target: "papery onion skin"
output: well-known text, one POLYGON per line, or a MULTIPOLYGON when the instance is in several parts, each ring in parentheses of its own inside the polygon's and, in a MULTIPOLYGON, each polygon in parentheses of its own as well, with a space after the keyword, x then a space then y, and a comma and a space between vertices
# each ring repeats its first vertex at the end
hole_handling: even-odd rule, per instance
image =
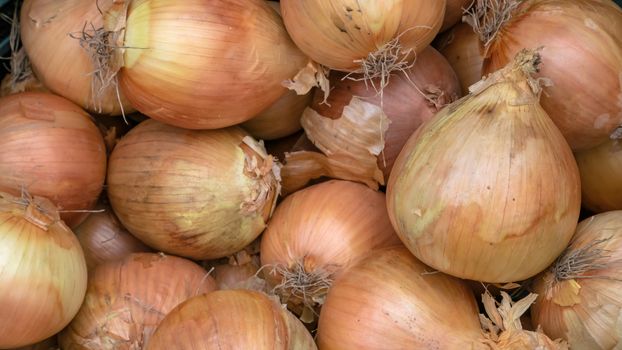
POLYGON ((410 50, 419 53, 432 41, 440 29, 445 11, 445 0, 400 0, 360 2, 353 0, 315 0, 311 1, 283 0, 280 5, 286 28, 297 46, 315 62, 335 70, 350 72, 359 70, 362 64, 356 60, 366 59, 369 54, 377 52, 384 45, 399 37, 399 44, 403 54, 410 50))
POLYGON ((106 172, 106 148, 100 132, 86 112, 68 100, 53 94, 28 92, 8 96, 0 99, 0 186, 0 190, 17 195, 24 189, 31 194, 46 197, 56 204, 61 212, 61 218, 71 227, 75 227, 88 215, 82 211, 93 209, 103 188, 106 172))
POLYGON ((471 291, 461 280, 439 273, 429 273, 430 269, 415 258, 403 246, 379 250, 367 256, 362 261, 346 271, 335 282, 330 290, 320 315, 318 333, 318 345, 322 350, 377 349, 488 349, 477 341, 482 338, 478 315, 478 309, 471 291))
POLYGON ((87 1, 81 0, 24 0, 21 10, 21 39, 30 61, 34 72, 43 85, 55 93, 63 96, 91 112, 112 115, 121 115, 121 100, 125 113, 129 113, 134 110, 122 93, 117 91, 114 86, 110 86, 97 96, 92 95, 93 90, 92 86, 93 74, 95 69, 87 51, 81 47, 80 42, 77 38, 81 36, 84 29, 87 34, 93 35, 93 29, 103 26, 103 20, 100 10, 105 11, 112 5, 112 0, 87 1))
POLYGON ((263 231, 278 192, 278 181, 271 158, 252 151, 245 143, 246 132, 237 127, 215 130, 187 130, 171 126, 152 120, 147 120, 130 131, 117 145, 110 156, 107 192, 113 209, 121 222, 130 232, 152 248, 173 254, 199 260, 214 259, 230 255, 242 249, 253 241, 263 231))
POLYGON ((557 271, 549 270, 537 278, 534 285, 534 291, 540 295, 531 311, 534 325, 540 325, 549 336, 567 339, 571 349, 615 349, 622 343, 622 277, 622 211, 610 211, 593 216, 580 222, 572 241, 567 250, 558 262, 562 262, 557 271), (587 248, 592 254, 576 255, 587 248), (575 260, 563 259, 573 254, 577 256, 575 260), (582 260, 583 266, 577 265, 582 260), (562 274, 570 275, 565 278, 562 274))
POLYGON ((578 0, 569 1, 561 0, 530 0, 522 2, 520 7, 512 14, 512 18, 503 26, 488 49, 483 69, 484 73, 489 73, 507 64, 517 52, 524 48, 534 48, 543 46, 541 71, 538 76, 551 79, 553 86, 546 88, 540 103, 559 128, 574 151, 594 147, 606 141, 617 127, 622 124, 622 10, 612 1, 578 0))
POLYGON ((302 54, 290 39, 279 15, 263 0, 237 0, 215 1, 191 0, 182 1, 170 0, 137 0, 130 3, 123 46, 140 49, 126 49, 123 54, 124 65, 119 74, 120 87, 137 110, 154 119, 173 125, 189 129, 216 129, 234 125, 250 119, 267 108, 287 91, 280 83, 291 78, 308 63, 308 58, 302 54))
POLYGON ((583 206, 595 213, 603 212, 613 210, 622 210, 622 140, 610 140, 592 149, 576 152, 575 154, 581 177, 582 199, 583 206))
POLYGON ((570 240, 578 221, 580 209, 580 182, 577 166, 568 144, 538 102, 538 94, 531 90, 538 86, 523 70, 530 71, 538 60, 536 53, 524 51, 515 59, 516 67, 509 65, 479 84, 472 94, 448 106, 417 131, 407 143, 397 160, 387 188, 388 211, 398 235, 415 256, 431 267, 457 277, 485 282, 502 283, 524 280, 541 272, 555 260, 570 240))
POLYGON ((54 335, 63 329, 77 313, 84 298, 87 286, 87 269, 82 250, 78 241, 69 228, 60 220, 53 204, 46 199, 38 197, 31 199, 14 197, 0 192, 0 263, 2 270, 0 276, 0 309, 2 313, 0 320, 0 348, 12 348, 34 344, 54 335))
POLYGON ((157 326, 170 310, 182 302, 197 295, 210 292, 216 289, 214 280, 205 270, 191 261, 182 258, 152 253, 135 253, 120 261, 108 262, 97 267, 89 277, 88 288, 85 300, 79 312, 68 327, 59 336, 59 342, 63 350, 108 349, 141 349, 145 347, 157 326))
POLYGON ((245 349, 268 350, 312 350, 317 349, 312 337, 299 320, 282 307, 278 301, 259 292, 239 290, 229 290, 227 291, 216 291, 206 295, 197 296, 183 303, 169 313, 159 326, 146 350, 205 350, 218 348, 224 350, 245 349))
POLYGON ((469 8, 468 7, 472 4, 474 0, 446 0, 446 8, 445 15, 442 26, 439 32, 443 32, 453 26, 459 23, 463 15, 464 10, 469 8))

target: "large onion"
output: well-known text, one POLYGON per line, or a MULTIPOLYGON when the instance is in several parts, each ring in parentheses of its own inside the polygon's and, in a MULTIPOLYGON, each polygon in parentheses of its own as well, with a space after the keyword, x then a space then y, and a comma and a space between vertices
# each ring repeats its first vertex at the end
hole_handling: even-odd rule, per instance
POLYGON ((45 93, 21 93, 0 98, 0 175, 0 190, 19 195, 23 188, 33 195, 43 196, 53 201, 61 211, 61 217, 69 226, 73 227, 83 220, 86 215, 83 211, 93 209, 102 190, 106 172, 106 148, 102 137, 98 129, 87 114, 75 104, 61 97, 45 93))
POLYGON ((574 150, 590 148, 605 142, 622 121, 622 10, 613 1, 591 0, 540 0, 514 1, 480 0, 480 3, 496 3, 502 6, 490 6, 495 13, 479 11, 482 37, 488 44, 484 72, 491 72, 507 64, 520 49, 542 47, 542 69, 539 76, 552 80, 552 85, 544 90, 541 103, 574 150), (485 28, 500 28, 497 32, 485 28), (516 8, 510 13, 510 8, 516 8))
POLYGON ((612 210, 622 210, 622 140, 610 140, 594 148, 574 153, 579 169, 581 178, 582 200, 583 206, 592 211, 597 213, 612 210))
POLYGON ((92 112, 115 115, 121 114, 121 102, 126 113, 133 109, 119 90, 113 85, 104 87, 100 81, 110 78, 100 73, 91 56, 81 45, 86 45, 78 38, 98 35, 94 30, 103 25, 103 20, 100 11, 106 11, 111 5, 113 0, 86 1, 82 0, 24 0, 21 11, 21 38, 34 72, 44 85, 55 93, 63 96, 92 112))
POLYGON ((89 278, 87 295, 79 312, 68 327, 59 336, 59 341, 63 350, 142 349, 146 346, 151 336, 160 322, 172 309, 185 300, 197 295, 215 290, 215 281, 201 267, 190 261, 181 258, 152 253, 135 253, 120 261, 106 263, 98 266, 89 278))
POLYGON ((524 280, 544 270, 564 250, 571 238, 578 221, 580 208, 580 182, 577 166, 568 144, 538 102, 540 90, 537 80, 530 77, 540 59, 538 53, 524 50, 518 55, 514 62, 474 86, 470 95, 446 107, 412 136, 398 157, 389 182, 387 193, 389 215, 402 241, 421 261, 441 271, 458 277, 480 281, 502 283, 524 280))
POLYGON ((368 251, 385 246, 400 244, 388 218, 384 194, 370 189, 364 185, 346 181, 333 180, 304 189, 289 196, 277 206, 275 213, 262 237, 260 255, 266 278, 275 286, 275 290, 294 312, 301 314, 306 321, 312 319, 312 311, 321 304, 332 281, 368 251))
POLYGON ((588 218, 579 223, 576 233, 569 247, 551 268, 536 280, 534 290, 541 295, 532 309, 533 324, 541 325, 544 331, 551 336, 567 339, 571 349, 617 349, 622 343, 622 211, 611 211, 588 218))
POLYGON ((117 145, 111 154, 108 175, 108 195, 113 209, 124 226, 134 235, 153 248, 173 254, 198 259, 214 259, 230 255, 250 244, 263 230, 275 203, 279 187, 277 163, 265 153, 265 149, 238 127, 216 130, 185 130, 148 119, 130 131, 117 145))
POLYGON ((313 350, 317 349, 312 337, 299 320, 282 307, 279 302, 259 292, 239 290, 217 291, 189 299, 170 312, 158 327, 146 350, 198 350, 225 349, 229 350, 240 349, 271 350, 313 350))
POLYGON ((4 349, 29 345, 43 340, 56 334, 68 324, 78 311, 85 295, 87 280, 87 270, 82 250, 78 241, 70 230, 60 219, 54 205, 46 199, 38 197, 32 198, 18 198, 0 192, 0 313, 0 348, 4 349))
POLYGON ((475 0, 446 0, 446 9, 442 26, 440 30, 442 32, 457 24, 461 19, 465 10, 467 10, 474 1, 475 0))

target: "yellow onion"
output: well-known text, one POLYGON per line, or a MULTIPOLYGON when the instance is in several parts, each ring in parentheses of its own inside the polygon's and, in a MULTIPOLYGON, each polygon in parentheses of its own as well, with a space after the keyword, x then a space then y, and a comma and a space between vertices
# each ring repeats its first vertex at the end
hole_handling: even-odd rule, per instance
POLYGON ((479 37, 470 25, 466 23, 459 23, 448 31, 439 36, 436 46, 453 68, 457 75, 461 85, 463 93, 467 94, 471 85, 482 79, 482 67, 484 59, 483 54, 480 49, 479 37))
POLYGON ((575 157, 579 168, 581 179, 582 199, 582 203, 584 207, 596 213, 612 210, 622 210, 622 140, 610 140, 594 148, 582 151, 576 152, 575 157))
POLYGON ((395 159, 409 137, 423 122, 431 118, 439 109, 460 97, 460 88, 456 75, 443 56, 432 47, 428 47, 418 55, 414 67, 403 73, 397 74, 391 78, 391 84, 384 88, 381 95, 375 88, 381 84, 379 79, 368 81, 348 79, 346 75, 335 72, 330 75, 331 93, 325 102, 321 90, 317 91, 312 105, 303 112, 301 122, 307 136, 323 153, 292 153, 286 159, 286 165, 283 170, 284 188, 288 193, 298 189, 311 179, 326 176, 366 183, 376 190, 379 184, 383 186, 388 178, 395 159))
POLYGON ((432 41, 440 29, 445 11, 445 0, 409 0, 369 1, 363 2, 352 0, 313 0, 309 1, 283 0, 281 4, 282 15, 287 30, 298 47, 314 61, 331 69, 349 72, 365 73, 367 77, 386 76, 392 71, 406 68, 409 62, 432 41))
POLYGON ((549 336, 567 339, 571 349, 617 349, 622 343, 622 211, 611 211, 593 216, 584 220, 578 225, 576 233, 568 248, 552 267, 536 280, 534 289, 540 296, 532 309, 532 317, 534 324, 540 325, 549 336))
POLYGON ((286 92, 283 82, 295 76, 310 61, 298 49, 289 37, 279 15, 263 0, 234 0, 214 1, 192 0, 136 0, 117 2, 116 6, 103 15, 106 19, 105 32, 112 46, 103 46, 93 42, 93 47, 100 52, 98 56, 105 61, 106 71, 118 74, 119 85, 133 106, 145 115, 168 124, 189 129, 215 129, 234 125, 250 119, 270 106, 286 92))
POLYGON ((440 30, 442 32, 450 28, 460 22, 464 12, 466 11, 475 0, 446 0, 446 9, 442 26, 440 30))
POLYGON ((312 337, 301 322, 280 305, 278 301, 259 292, 240 290, 227 290, 194 297, 181 304, 169 313, 156 330, 146 350, 197 350, 222 349, 288 350, 313 350, 317 349, 312 337))
POLYGON ((431 267, 457 277, 493 283, 503 283, 524 280, 546 269, 566 247, 572 236, 579 217, 580 205, 580 182, 577 166, 568 144, 538 102, 541 89, 538 81, 531 77, 540 59, 538 52, 523 50, 514 62, 473 86, 470 95, 444 108, 409 140, 397 159, 387 189, 388 212, 398 235, 415 256, 431 267))
POLYGON ((88 114, 76 105, 61 97, 46 93, 31 92, 11 95, 0 99, 0 175, 0 190, 17 195, 24 189, 33 195, 46 197, 56 204, 61 212, 61 218, 71 227, 75 227, 88 215, 84 211, 94 207, 103 188, 106 172, 106 149, 102 136, 88 114))
POLYGON ((237 127, 215 130, 187 130, 171 126, 152 120, 147 120, 131 130, 117 145, 110 156, 107 191, 111 205, 124 227, 142 241, 151 247, 168 253, 196 259, 214 259, 230 255, 242 249, 253 241, 262 232, 275 204, 279 189, 278 164, 266 153, 262 144, 256 142, 241 129, 237 127))
POLYGON ((158 325, 167 314, 180 303, 192 297, 215 290, 215 283, 205 270, 193 262, 182 258, 152 253, 134 253, 119 261, 105 263, 97 267, 89 277, 88 288, 84 302, 79 312, 69 325, 58 337, 62 350, 143 349, 158 325))
POLYGON ((4 349, 24 346, 36 343, 54 335, 63 329, 77 313, 84 298, 87 285, 87 270, 82 250, 78 241, 72 232, 60 219, 54 205, 47 199, 40 197, 29 198, 25 196, 19 198, 0 192, 0 287, 0 308, 2 316, 0 320, 0 348, 4 349))
POLYGON ((151 250, 140 241, 129 233, 120 223, 110 208, 106 206, 102 206, 100 210, 89 215, 80 225, 75 228, 75 233, 83 249, 88 269, 91 270, 97 266, 107 261, 114 261, 123 259, 126 256, 136 252, 147 252, 151 250))
POLYGON ((21 11, 21 39, 35 74, 47 88, 55 93, 65 97, 89 111, 102 114, 119 115, 124 111, 128 113, 132 111, 132 107, 120 91, 113 85, 106 85, 102 82, 112 77, 106 75, 83 46, 88 44, 83 39, 97 35, 96 30, 104 24, 100 11, 105 11, 112 5, 113 0, 86 1, 82 0, 24 0, 21 11))
POLYGON ((380 247, 399 244, 399 240, 393 230, 387 214, 384 194, 373 190, 361 184, 345 181, 335 180, 312 186, 289 195, 278 206, 261 239, 260 257, 266 279, 274 286, 274 290, 289 307, 306 321, 312 321, 313 311, 322 304, 327 291, 335 278, 367 252, 380 247))
POLYGON ((484 73, 489 73, 507 64, 520 49, 542 47, 542 69, 539 76, 552 80, 552 85, 544 90, 541 102, 543 107, 562 132, 573 150, 590 148, 605 142, 618 126, 622 125, 622 10, 613 1, 591 0, 543 0, 511 1, 481 0, 476 12, 478 30, 486 44, 486 59, 484 65, 484 73), (480 3, 497 3, 501 6, 485 6, 480 3), (487 14, 484 7, 492 8, 487 14))
POLYGON ((304 110, 310 103, 314 94, 310 92, 304 95, 298 95, 294 90, 289 90, 283 96, 267 109, 243 124, 240 125, 257 139, 272 140, 285 137, 295 133, 301 129, 300 118, 304 110))
POLYGON ((21 348, 8 349, 11 350, 60 350, 57 345, 56 335, 41 342, 29 346, 19 347, 21 348))

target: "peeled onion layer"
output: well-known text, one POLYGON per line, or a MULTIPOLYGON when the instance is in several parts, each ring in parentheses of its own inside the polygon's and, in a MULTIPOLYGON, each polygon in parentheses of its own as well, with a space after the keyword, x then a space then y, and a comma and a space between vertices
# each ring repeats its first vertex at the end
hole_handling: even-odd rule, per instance
POLYGON ((171 126, 152 120, 147 120, 133 129, 118 143, 110 157, 108 173, 108 194, 112 208, 121 222, 130 232, 152 248, 168 253, 200 260, 224 257, 239 251, 252 242, 263 230, 275 204, 279 189, 279 176, 278 163, 266 153, 264 148, 239 127, 233 127, 216 130, 187 130, 171 126))
POLYGON ((583 206, 595 213, 605 212, 612 210, 622 210, 622 140, 617 140, 613 139, 606 142, 594 148, 577 152, 575 154, 581 177, 582 201, 583 206))
POLYGON ((461 278, 494 283, 522 281, 546 269, 566 247, 572 236, 578 221, 580 209, 580 182, 577 166, 568 144, 538 102, 540 90, 538 81, 530 78, 539 60, 537 52, 524 50, 518 55, 513 63, 472 87, 470 95, 446 107, 414 134, 400 153, 393 170, 387 190, 388 211, 395 229, 403 242, 420 261, 438 270, 461 278))
POLYGON ((152 253, 135 253, 119 261, 105 263, 97 267, 89 277, 88 288, 84 302, 79 312, 69 325, 59 336, 59 342, 63 350, 142 349, 146 347, 150 338, 158 325, 171 310, 184 301, 197 295, 214 291, 216 287, 214 280, 205 270, 191 261, 182 258, 152 253))
POLYGON ((506 1, 498 11, 502 13, 504 7, 515 6, 509 20, 501 25, 498 33, 484 33, 484 38, 491 41, 488 47, 483 69, 484 73, 489 73, 506 65, 523 48, 543 47, 541 70, 537 76, 552 80, 552 86, 545 88, 540 103, 564 135, 573 150, 581 150, 594 147, 606 141, 622 122, 622 10, 612 1, 588 0, 529 0, 524 2, 506 1))
POLYGON ((171 311, 157 328, 146 350, 198 350, 221 349, 225 350, 244 349, 271 350, 313 350, 317 349, 312 337, 300 321, 280 305, 278 301, 260 292, 239 290, 229 290, 214 292, 189 299, 171 311))

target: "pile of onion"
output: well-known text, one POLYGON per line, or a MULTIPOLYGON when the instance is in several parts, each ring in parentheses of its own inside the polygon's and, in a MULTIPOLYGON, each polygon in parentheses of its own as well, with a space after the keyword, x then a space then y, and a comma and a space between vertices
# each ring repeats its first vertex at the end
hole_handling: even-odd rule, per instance
POLYGON ((564 138, 538 102, 541 90, 538 80, 531 78, 541 58, 537 52, 524 50, 507 66, 473 86, 470 95, 444 108, 412 136, 398 157, 388 185, 387 196, 389 215, 400 238, 415 256, 431 267, 457 277, 485 282, 502 283, 524 280, 546 269, 566 247, 576 228, 580 210, 580 183, 578 169, 570 148, 564 138))
POLYGON ((194 296, 210 292, 216 289, 214 280, 197 264, 182 258, 152 253, 134 253, 119 261, 105 263, 97 267, 89 277, 88 288, 84 302, 77 315, 59 336, 59 342, 63 350, 106 349, 144 349, 158 325, 165 316, 180 303, 194 296))
POLYGON ((264 275, 284 303, 307 323, 314 319, 314 314, 321 305, 332 282, 344 270, 353 264, 362 256, 371 250, 382 247, 400 244, 388 218, 384 194, 370 189, 364 185, 347 181, 334 180, 312 186, 289 195, 278 206, 266 230, 262 236, 260 254, 264 275))
POLYGON ((317 348, 311 335, 299 320, 281 306, 277 299, 255 291, 230 290, 226 291, 216 291, 209 294, 194 297, 181 304, 170 312, 159 325, 145 350, 152 350, 243 349, 272 350, 316 350, 317 348))
POLYGON ((622 125, 622 106, 620 98, 622 91, 622 11, 613 1, 589 0, 536 0, 516 1, 478 0, 471 22, 480 34, 485 47, 484 73, 490 73, 508 64, 521 49, 542 47, 542 69, 538 77, 549 79, 553 84, 544 90, 541 101, 542 105, 565 137, 573 150, 585 149, 596 146, 606 141, 618 126, 622 125))
POLYGON ((615 349, 622 343, 622 211, 611 211, 593 216, 584 220, 578 225, 576 233, 569 247, 550 269, 539 277, 535 282, 534 291, 540 295, 532 310, 532 318, 535 324, 540 325, 548 335, 566 339, 572 349, 615 349))
POLYGON ((46 87, 55 93, 63 96, 93 113, 120 115, 123 111, 127 113, 132 111, 132 107, 115 85, 106 86, 105 82, 112 78, 100 69, 101 62, 87 52, 83 46, 88 45, 88 38, 101 38, 103 21, 100 11, 106 11, 112 4, 114 0, 85 1, 81 0, 24 0, 21 10, 21 39, 35 74, 46 87))
POLYGON ((463 281, 441 273, 431 273, 428 267, 417 260, 403 247, 393 247, 376 251, 368 255, 357 264, 343 273, 331 287, 320 315, 318 333, 318 345, 322 350, 421 349, 511 349, 515 350, 534 349, 568 349, 561 343, 552 341, 543 334, 523 330, 519 318, 528 308, 535 298, 533 294, 513 305, 506 293, 499 307, 488 293, 483 296, 484 306, 490 319, 478 314, 477 304, 470 289, 463 281))
POLYGON ((77 313, 84 298, 87 285, 87 269, 82 250, 78 241, 71 230, 60 220, 57 210, 51 202, 44 198, 15 197, 0 192, 0 271, 0 309, 2 313, 0 320, 0 348, 4 349, 25 346, 39 342, 54 335, 63 329, 77 313))
POLYGON ((225 257, 242 249, 258 237, 265 227, 275 205, 279 190, 279 173, 278 163, 266 153, 262 144, 258 143, 240 128, 236 127, 214 130, 187 130, 171 126, 152 120, 147 120, 134 128, 119 141, 109 159, 107 192, 112 208, 125 228, 146 244, 157 250, 199 260, 225 257))
POLYGON ((106 174, 106 149, 102 135, 87 113, 70 101, 58 96, 46 93, 29 92, 11 95, 0 99, 0 175, 0 190, 19 196, 23 189, 31 194, 48 198, 60 208, 61 217, 70 227, 74 227, 84 219, 87 211, 94 207, 102 190, 106 174))
POLYGON ((584 207, 596 213, 612 210, 622 210, 622 140, 610 140, 594 148, 582 151, 576 152, 575 157, 579 168, 581 179, 582 199, 582 203, 584 207))

